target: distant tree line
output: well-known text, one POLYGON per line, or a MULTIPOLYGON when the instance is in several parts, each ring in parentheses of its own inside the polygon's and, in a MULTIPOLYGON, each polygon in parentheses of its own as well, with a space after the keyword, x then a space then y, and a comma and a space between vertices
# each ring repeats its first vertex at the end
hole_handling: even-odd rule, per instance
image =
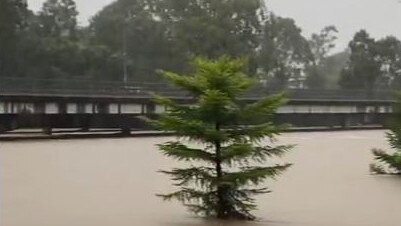
POLYGON ((350 55, 348 62, 341 73, 341 77, 339 81, 340 86, 345 89, 359 89, 366 90, 370 94, 374 94, 375 90, 382 89, 397 89, 401 88, 401 41, 394 37, 390 36, 379 40, 372 39, 364 29, 355 34, 353 40, 349 43, 350 55))
POLYGON ((224 55, 235 57, 244 57, 248 59, 247 74, 257 78, 266 86, 278 89, 291 87, 319 89, 334 88, 374 90, 387 87, 395 88, 400 86, 400 41, 393 37, 375 41, 364 31, 358 32, 350 43, 349 50, 334 55, 330 54, 335 45, 337 29, 330 25, 308 38, 304 37, 293 19, 280 17, 268 11, 263 0, 232 0, 222 1, 200 0, 118 0, 105 7, 92 18, 88 26, 82 27, 78 26, 77 19, 78 14, 74 0, 47 0, 37 14, 28 10, 24 0, 2 0, 0 5, 0 77, 22 77, 52 79, 82 79, 98 81, 124 81, 124 73, 130 82, 162 82, 162 78, 157 74, 158 69, 174 71, 178 73, 189 73, 191 68, 188 62, 195 56, 214 58, 224 55))

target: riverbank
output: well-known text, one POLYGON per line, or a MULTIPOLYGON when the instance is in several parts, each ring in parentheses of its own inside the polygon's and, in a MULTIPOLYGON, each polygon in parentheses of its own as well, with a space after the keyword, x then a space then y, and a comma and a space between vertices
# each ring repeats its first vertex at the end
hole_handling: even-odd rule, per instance
MULTIPOLYGON (((10 132, 4 134, 0 134, 0 141, 7 142, 19 141, 42 140, 58 140, 81 139, 93 139, 116 138, 141 137, 157 137, 174 136, 174 132, 152 131, 132 131, 129 133, 124 133, 120 130, 104 129, 85 131, 74 129, 61 129, 59 130, 54 130, 52 134, 45 134, 40 130, 18 130, 10 132)), ((341 127, 297 127, 291 128, 285 131, 285 133, 298 132, 324 132, 341 131, 364 130, 382 130, 384 126, 378 125, 374 125, 370 126, 363 126, 341 127)))

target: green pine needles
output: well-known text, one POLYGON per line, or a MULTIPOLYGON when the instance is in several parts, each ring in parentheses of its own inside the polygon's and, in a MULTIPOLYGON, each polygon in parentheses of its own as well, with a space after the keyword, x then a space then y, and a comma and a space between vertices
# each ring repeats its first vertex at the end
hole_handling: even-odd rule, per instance
POLYGON ((395 107, 395 114, 393 120, 391 120, 391 125, 389 126, 390 132, 387 133, 387 139, 390 146, 394 151, 392 154, 386 153, 385 151, 378 149, 373 149, 372 151, 374 155, 376 160, 379 162, 370 166, 372 172, 378 174, 394 174, 401 175, 401 94, 399 94, 397 103, 395 107))
POLYGON ((159 145, 160 149, 166 156, 190 163, 192 167, 184 168, 178 168, 162 172, 172 177, 179 190, 173 193, 160 195, 165 201, 175 199, 181 202, 194 213, 209 217, 216 217, 220 219, 232 219, 251 220, 256 219, 250 212, 256 208, 253 196, 269 192, 267 188, 257 187, 269 178, 275 178, 288 168, 291 164, 265 164, 266 160, 272 157, 280 157, 292 148, 291 146, 273 146, 276 137, 283 128, 275 125, 272 121, 273 115, 278 107, 284 103, 282 95, 269 96, 253 104, 246 104, 240 97, 251 87, 253 82, 243 73, 244 61, 240 59, 232 59, 225 56, 216 60, 197 58, 192 63, 194 70, 193 74, 188 76, 179 75, 169 72, 163 72, 164 77, 176 86, 190 93, 194 102, 190 105, 182 105, 168 98, 159 96, 155 97, 155 103, 166 106, 167 112, 153 123, 161 130, 175 132, 180 139, 159 145), (252 166, 258 163, 260 166, 252 166))

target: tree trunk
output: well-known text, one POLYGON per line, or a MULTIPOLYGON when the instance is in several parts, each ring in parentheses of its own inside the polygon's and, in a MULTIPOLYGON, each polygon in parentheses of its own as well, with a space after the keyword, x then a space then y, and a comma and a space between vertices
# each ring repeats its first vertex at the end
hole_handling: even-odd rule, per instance
MULTIPOLYGON (((222 185, 218 184, 217 191, 218 201, 217 208, 216 213, 217 211, 217 218, 222 219, 226 218, 225 208, 224 193, 224 188, 222 185)), ((215 147, 216 159, 215 164, 216 162, 216 171, 217 179, 218 183, 220 183, 223 176, 222 168, 221 163, 221 145, 220 141, 215 141, 215 147)), ((220 124, 217 122, 215 126, 216 131, 220 131, 220 124)))

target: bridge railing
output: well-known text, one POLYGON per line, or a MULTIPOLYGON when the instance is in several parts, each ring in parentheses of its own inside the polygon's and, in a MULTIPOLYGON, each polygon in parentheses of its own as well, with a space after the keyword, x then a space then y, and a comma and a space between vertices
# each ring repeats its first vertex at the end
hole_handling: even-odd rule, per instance
MULTIPOLYGON (((133 97, 148 97, 153 93, 174 97, 182 97, 187 96, 186 92, 178 89, 166 84, 160 83, 143 83, 135 82, 127 83, 107 81, 95 81, 87 79, 44 79, 12 78, 8 77, 6 78, 0 78, 0 95, 67 95, 84 96, 133 97)), ((285 91, 289 99, 311 100, 309 99, 320 100, 393 100, 396 92, 389 90, 382 90, 376 91, 372 94, 368 95, 365 90, 322 90, 300 89, 289 89, 285 91)), ((253 87, 244 97, 257 99, 270 94, 281 92, 280 90, 269 89, 261 85, 253 87)))

